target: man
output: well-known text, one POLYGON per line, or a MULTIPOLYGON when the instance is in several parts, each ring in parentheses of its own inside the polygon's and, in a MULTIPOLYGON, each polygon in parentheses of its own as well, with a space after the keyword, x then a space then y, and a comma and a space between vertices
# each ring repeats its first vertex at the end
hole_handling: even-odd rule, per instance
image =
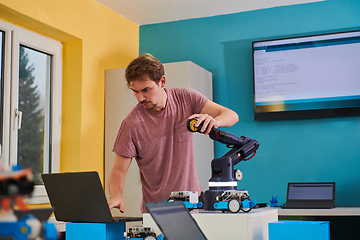
POLYGON ((128 86, 132 91, 138 102, 122 122, 114 145, 115 159, 113 167, 109 177, 109 186, 110 198, 108 202, 110 209, 115 207, 124 212, 124 203, 122 195, 126 173, 134 156, 139 166, 143 197, 141 211, 146 212, 144 202, 158 202, 169 198, 171 191, 202 191, 196 173, 193 149, 192 133, 187 130, 186 123, 189 119, 198 118, 197 126, 203 122, 202 132, 209 133, 212 128, 233 126, 238 120, 238 115, 233 111, 209 100, 204 96, 194 90, 186 88, 165 88, 166 79, 163 64, 150 54, 142 54, 131 62, 127 68, 125 74, 128 86))

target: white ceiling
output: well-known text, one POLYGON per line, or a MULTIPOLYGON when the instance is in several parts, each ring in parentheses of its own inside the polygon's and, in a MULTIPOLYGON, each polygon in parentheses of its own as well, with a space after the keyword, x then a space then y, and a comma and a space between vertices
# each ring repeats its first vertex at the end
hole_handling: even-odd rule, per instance
POLYGON ((118 13, 124 17, 139 25, 142 25, 174 21, 188 19, 214 16, 248 11, 274 7, 323 1, 325 0, 94 0, 100 3, 118 13))

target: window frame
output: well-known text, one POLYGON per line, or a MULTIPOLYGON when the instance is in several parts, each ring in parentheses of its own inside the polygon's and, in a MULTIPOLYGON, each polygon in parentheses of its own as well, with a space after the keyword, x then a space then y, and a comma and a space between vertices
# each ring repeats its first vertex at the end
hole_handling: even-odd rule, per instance
POLYGON ((4 42, 3 56, 4 60, 3 65, 4 63, 3 74, 3 82, 4 80, 3 87, 4 87, 3 92, 3 127, 3 131, 1 151, 0 158, 0 165, 5 167, 9 166, 9 154, 10 148, 5 146, 9 146, 10 131, 6 130, 10 128, 10 116, 6 117, 6 113, 10 113, 10 103, 11 81, 11 41, 12 29, 13 25, 3 21, 0 21, 0 26, 1 30, 5 33, 4 42))
MULTIPOLYGON (((50 130, 51 132, 50 146, 51 166, 50 172, 55 173, 60 171, 60 153, 61 131, 62 86, 62 43, 57 41, 25 29, 1 21, 0 26, 3 31, 7 31, 5 37, 6 38, 5 45, 5 49, 7 57, 5 60, 4 71, 6 78, 4 76, 4 92, 3 133, 3 152, 1 159, 5 166, 11 166, 17 164, 17 154, 18 118, 15 117, 15 109, 18 109, 19 70, 19 47, 22 45, 47 54, 52 55, 52 59, 51 63, 52 67, 51 92, 52 104, 50 110, 51 117, 50 117, 52 126, 50 130), (8 28, 7 30, 4 30, 2 24, 8 28), (4 147, 9 145, 8 149, 4 147), (8 51, 9 45, 11 47, 8 51), (5 137, 5 131, 7 135, 5 137)), ((36 185, 33 193, 33 197, 27 200, 27 203, 49 203, 44 185, 36 185)), ((45 167, 43 172, 46 172, 45 167)))

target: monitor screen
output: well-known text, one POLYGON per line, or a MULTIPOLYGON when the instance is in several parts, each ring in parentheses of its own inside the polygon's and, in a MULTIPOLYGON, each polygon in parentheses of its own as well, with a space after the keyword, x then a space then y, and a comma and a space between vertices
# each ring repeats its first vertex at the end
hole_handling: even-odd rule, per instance
POLYGON ((270 120, 304 118, 360 115, 360 31, 346 32, 298 37, 282 39, 253 42, 253 72, 254 94, 254 120, 270 120))

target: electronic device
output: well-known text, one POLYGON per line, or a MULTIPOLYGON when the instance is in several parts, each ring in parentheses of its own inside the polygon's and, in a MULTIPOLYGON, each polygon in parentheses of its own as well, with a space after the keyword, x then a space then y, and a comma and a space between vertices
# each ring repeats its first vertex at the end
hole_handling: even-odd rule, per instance
POLYGON ((198 225, 185 206, 182 201, 175 201, 173 202, 163 202, 149 203, 145 203, 145 207, 150 214, 157 225, 167 240, 182 240, 187 239, 206 240, 206 237, 198 225))
POLYGON ((124 234, 126 240, 164 240, 163 235, 159 234, 161 235, 156 236, 156 234, 153 229, 154 228, 149 227, 139 226, 131 226, 133 227, 129 227, 129 231, 124 234))
POLYGON ((295 37, 283 39, 255 41, 252 43, 253 55, 254 111, 254 120, 270 120, 341 116, 360 115, 360 67, 360 35, 360 31, 345 32, 308 36, 295 37))
POLYGON ((279 207, 283 208, 302 209, 300 208, 307 209, 329 209, 335 207, 335 182, 303 182, 301 183, 288 183, 286 203, 279 207))
POLYGON ((55 210, 54 213, 56 220, 67 222, 99 222, 97 223, 119 222, 142 221, 142 217, 112 217, 102 185, 98 174, 95 170, 91 172, 82 172, 60 173, 42 174, 42 178, 51 204, 55 210))
POLYGON ((11 239, 16 240, 31 239, 58 240, 58 232, 54 224, 47 221, 53 211, 53 208, 42 208, 30 209, 23 200, 23 198, 30 197, 33 193, 34 188, 33 173, 31 168, 21 169, 21 165, 16 165, 11 168, 12 169, 0 168, 0 216, 1 217, 0 224, 0 239, 11 239))
MULTIPOLYGON (((248 212, 255 206, 257 201, 251 201, 247 192, 242 189, 237 190, 237 181, 242 179, 242 174, 239 169, 235 169, 235 165, 243 161, 249 160, 254 157, 259 146, 258 141, 245 136, 238 137, 228 132, 214 128, 209 131, 209 137, 213 140, 225 144, 230 150, 226 154, 219 158, 213 159, 211 162, 211 177, 209 180, 209 190, 205 191, 205 197, 204 206, 205 210, 217 210, 228 211, 235 213, 241 210, 248 212)), ((201 131, 203 125, 203 121, 196 127, 198 120, 199 119, 195 118, 193 119, 189 119, 187 123, 187 129, 191 132, 205 133, 201 131)))

